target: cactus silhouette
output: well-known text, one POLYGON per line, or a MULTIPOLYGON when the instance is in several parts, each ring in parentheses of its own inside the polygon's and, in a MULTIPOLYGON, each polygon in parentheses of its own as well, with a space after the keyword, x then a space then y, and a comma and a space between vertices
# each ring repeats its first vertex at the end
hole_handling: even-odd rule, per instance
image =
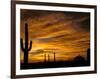
POLYGON ((46 54, 44 54, 44 61, 46 64, 46 54))
POLYGON ((90 48, 88 48, 87 51, 87 64, 90 65, 90 48))
POLYGON ((21 48, 24 53, 24 64, 28 64, 28 52, 31 50, 32 46, 32 41, 30 41, 30 45, 28 45, 28 24, 26 22, 25 27, 25 44, 23 43, 23 39, 21 37, 21 48))
POLYGON ((54 53, 54 62, 56 62, 55 51, 54 53))
POLYGON ((50 55, 48 53, 48 63, 50 60, 50 55))

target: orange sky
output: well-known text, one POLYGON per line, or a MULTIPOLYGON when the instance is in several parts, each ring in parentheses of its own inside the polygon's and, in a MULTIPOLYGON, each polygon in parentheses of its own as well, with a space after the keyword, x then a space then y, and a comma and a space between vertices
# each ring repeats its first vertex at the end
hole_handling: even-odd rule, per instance
MULTIPOLYGON (((57 61, 59 60, 63 61, 67 60, 71 60, 77 56, 80 55, 86 58, 87 49, 90 47, 90 30, 89 32, 90 27, 89 20, 90 17, 89 13, 85 13, 71 12, 59 12, 47 11, 25 10, 21 10, 21 31, 20 29, 21 39, 22 37, 24 41, 25 25, 25 23, 28 23, 29 41, 32 40, 32 48, 30 52, 29 50, 29 62, 40 62, 44 61, 44 56, 46 52, 46 56, 50 55, 50 61, 53 61, 53 54, 55 51, 56 55, 56 59, 57 61)), ((21 61, 23 61, 23 51, 21 51, 21 61)))

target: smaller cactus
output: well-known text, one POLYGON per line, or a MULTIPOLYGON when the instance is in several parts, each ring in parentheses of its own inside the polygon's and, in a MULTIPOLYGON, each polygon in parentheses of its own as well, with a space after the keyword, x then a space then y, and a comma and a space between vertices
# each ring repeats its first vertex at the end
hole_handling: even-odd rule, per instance
POLYGON ((56 62, 55 51, 54 53, 54 62, 56 62))
POLYGON ((46 64, 46 54, 44 54, 44 61, 46 64))

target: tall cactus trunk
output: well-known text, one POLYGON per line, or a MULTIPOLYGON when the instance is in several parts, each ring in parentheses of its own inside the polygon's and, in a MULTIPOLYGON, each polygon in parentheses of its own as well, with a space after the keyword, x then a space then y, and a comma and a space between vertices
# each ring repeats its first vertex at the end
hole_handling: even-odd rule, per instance
POLYGON ((24 53, 24 64, 27 64, 28 63, 28 51, 24 51, 27 52, 27 53, 24 53))
POLYGON ((27 51, 28 47, 28 26, 29 25, 25 24, 25 47, 26 49, 24 55, 24 63, 27 63, 28 61, 28 49, 27 51))
POLYGON ((28 24, 25 24, 25 44, 24 46, 23 39, 21 39, 21 48, 24 53, 24 64, 28 64, 28 52, 31 50, 32 46, 32 41, 30 41, 30 46, 28 48, 28 24))

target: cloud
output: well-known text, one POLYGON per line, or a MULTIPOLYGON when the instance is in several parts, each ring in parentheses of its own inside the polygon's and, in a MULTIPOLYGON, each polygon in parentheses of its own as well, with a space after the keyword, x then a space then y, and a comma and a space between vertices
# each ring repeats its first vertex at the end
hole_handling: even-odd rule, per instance
MULTIPOLYGON (((32 58, 37 55, 41 56, 42 53, 42 55, 44 54, 43 51, 46 51, 46 49, 47 49, 51 50, 52 52, 56 52, 59 56, 61 55, 67 57, 65 56, 69 57, 68 56, 73 58, 74 54, 75 56, 81 54, 82 56, 86 56, 86 52, 87 50, 90 46, 90 15, 89 13, 73 12, 60 12, 46 11, 30 10, 26 10, 22 9, 21 12, 21 25, 20 29, 21 38, 25 39, 25 23, 29 23, 28 24, 29 40, 32 40, 32 50, 28 53, 32 56, 33 56, 32 58), (40 48, 42 51, 42 52, 39 52, 40 48), (57 50, 52 50, 50 49, 55 49, 57 50)), ((42 56, 41 59, 43 59, 42 56)), ((58 57, 61 58, 63 57, 58 57)))

